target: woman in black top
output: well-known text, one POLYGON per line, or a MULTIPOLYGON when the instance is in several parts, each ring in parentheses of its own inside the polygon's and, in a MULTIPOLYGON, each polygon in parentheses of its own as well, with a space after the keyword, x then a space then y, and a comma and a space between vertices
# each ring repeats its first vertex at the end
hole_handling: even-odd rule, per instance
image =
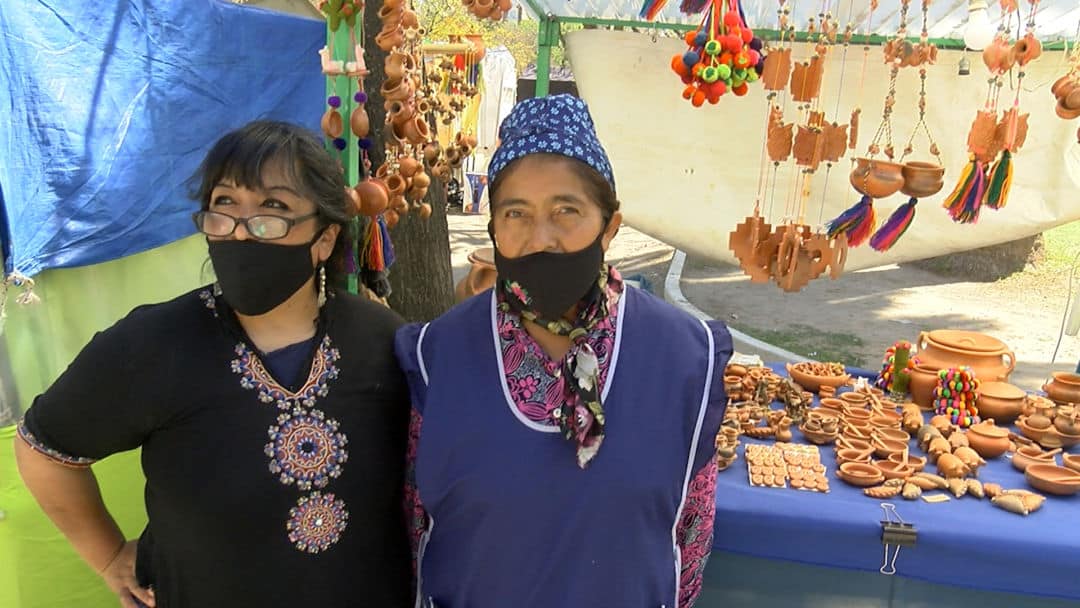
POLYGON ((126 608, 142 603, 160 608, 223 606, 406 606, 409 602, 410 556, 401 507, 409 407, 404 380, 393 359, 392 340, 401 318, 377 304, 335 290, 348 218, 342 171, 313 135, 286 123, 256 122, 223 137, 210 151, 201 168, 196 224, 206 236, 218 283, 162 304, 143 306, 93 338, 59 379, 35 401, 18 428, 16 454, 21 474, 33 495, 87 563, 98 571, 126 608), (138 541, 126 541, 102 503, 90 464, 111 454, 141 446, 148 524, 138 541))

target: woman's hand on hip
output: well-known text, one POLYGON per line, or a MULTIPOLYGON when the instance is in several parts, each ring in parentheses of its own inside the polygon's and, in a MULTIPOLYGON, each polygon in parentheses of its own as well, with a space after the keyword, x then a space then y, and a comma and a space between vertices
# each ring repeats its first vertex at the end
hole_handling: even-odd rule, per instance
POLYGON ((109 588, 119 596, 121 608, 137 608, 141 607, 135 600, 152 608, 156 605, 153 590, 139 585, 135 575, 135 567, 137 547, 137 541, 126 541, 117 554, 100 574, 109 588))

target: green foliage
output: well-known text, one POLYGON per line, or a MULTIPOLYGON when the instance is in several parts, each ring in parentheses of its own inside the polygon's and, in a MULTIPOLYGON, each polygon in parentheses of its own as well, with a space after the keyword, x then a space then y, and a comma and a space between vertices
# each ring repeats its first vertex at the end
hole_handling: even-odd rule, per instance
MULTIPOLYGON (((494 22, 488 19, 479 20, 468 11, 459 0, 417 0, 414 6, 421 23, 427 31, 426 40, 431 41, 444 41, 452 34, 482 34, 485 45, 490 47, 504 45, 514 58, 519 71, 536 62, 539 23, 518 2, 502 22, 494 22)), ((552 66, 569 65, 561 40, 559 45, 552 49, 552 66)), ((565 24, 561 27, 563 32, 581 28, 575 24, 565 24)))

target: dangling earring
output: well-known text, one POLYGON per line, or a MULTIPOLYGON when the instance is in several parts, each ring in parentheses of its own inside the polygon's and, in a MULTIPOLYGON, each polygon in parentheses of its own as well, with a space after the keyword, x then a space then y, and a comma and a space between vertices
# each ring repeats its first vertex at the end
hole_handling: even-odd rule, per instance
POLYGON ((318 307, 320 308, 324 306, 326 302, 326 276, 325 263, 319 266, 319 284, 317 300, 318 307))
POLYGON ((222 295, 222 290, 219 283, 215 282, 212 288, 213 294, 216 298, 222 295))

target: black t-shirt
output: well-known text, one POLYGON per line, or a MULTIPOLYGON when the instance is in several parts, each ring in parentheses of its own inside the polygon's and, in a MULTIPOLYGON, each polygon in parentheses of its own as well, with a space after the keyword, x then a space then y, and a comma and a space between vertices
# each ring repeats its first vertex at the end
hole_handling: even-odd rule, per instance
POLYGON ((409 406, 405 381, 393 357, 393 333, 403 320, 382 306, 347 294, 330 298, 321 314, 318 333, 301 370, 311 370, 306 379, 275 381, 223 300, 204 288, 162 304, 137 308, 114 326, 96 335, 55 383, 28 409, 20 432, 35 448, 69 464, 84 463, 141 446, 149 524, 140 538, 136 570, 141 583, 154 585, 158 607, 275 606, 405 606, 410 604, 410 556, 402 503, 409 406))

